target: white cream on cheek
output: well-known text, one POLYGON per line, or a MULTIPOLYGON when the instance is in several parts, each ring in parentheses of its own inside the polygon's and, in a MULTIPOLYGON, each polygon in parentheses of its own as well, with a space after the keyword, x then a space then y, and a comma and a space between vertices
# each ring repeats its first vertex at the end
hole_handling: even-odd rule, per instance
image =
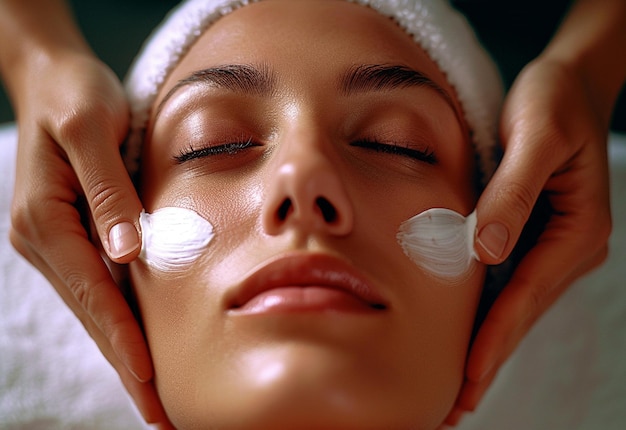
POLYGON ((474 249, 474 233, 476 225, 476 215, 475 211, 465 217, 459 213, 449 209, 433 208, 419 214, 402 223, 397 234, 397 240, 407 256, 417 265, 437 277, 452 280, 458 279, 471 272, 477 259, 474 249))
POLYGON ((192 210, 178 207, 163 207, 150 214, 143 211, 140 215, 140 223, 142 231, 142 246, 139 258, 153 268, 165 272, 171 272, 184 271, 200 257, 209 244, 214 235, 212 226, 208 221, 192 210))

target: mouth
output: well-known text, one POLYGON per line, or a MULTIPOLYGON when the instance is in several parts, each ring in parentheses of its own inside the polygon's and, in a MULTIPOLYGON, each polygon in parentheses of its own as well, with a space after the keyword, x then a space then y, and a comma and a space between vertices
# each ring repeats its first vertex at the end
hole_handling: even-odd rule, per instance
POLYGON ((319 312, 374 313, 385 311, 388 307, 387 301, 375 290, 370 282, 352 266, 337 258, 320 254, 289 254, 272 260, 258 268, 239 285, 227 299, 227 307, 230 312, 249 315, 262 314, 319 312))

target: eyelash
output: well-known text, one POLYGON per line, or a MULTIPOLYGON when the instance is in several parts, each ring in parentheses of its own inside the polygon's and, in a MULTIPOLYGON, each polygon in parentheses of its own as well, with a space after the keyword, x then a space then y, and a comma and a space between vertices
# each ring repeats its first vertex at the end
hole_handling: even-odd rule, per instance
POLYGON ((379 152, 403 156, 433 165, 437 164, 437 159, 433 150, 429 148, 423 151, 396 144, 388 143, 383 143, 374 139, 369 139, 361 139, 350 144, 353 146, 369 149, 379 152))
POLYGON ((179 154, 174 157, 176 162, 180 164, 194 159, 217 155, 234 155, 241 151, 254 146, 260 146, 254 142, 251 137, 246 140, 236 141, 214 146, 209 146, 198 149, 194 149, 191 145, 185 150, 181 150, 179 154))
MULTIPOLYGON (((434 153, 430 148, 425 151, 415 149, 395 144, 382 143, 374 139, 361 139, 350 144, 354 146, 372 150, 377 152, 398 155, 424 162, 433 165, 437 164, 437 159, 434 153)), ((217 155, 234 155, 241 151, 251 147, 260 145, 253 142, 252 137, 246 140, 236 141, 214 146, 210 146, 198 149, 194 149, 191 145, 186 150, 182 150, 179 154, 174 157, 176 162, 180 164, 194 159, 217 155)))

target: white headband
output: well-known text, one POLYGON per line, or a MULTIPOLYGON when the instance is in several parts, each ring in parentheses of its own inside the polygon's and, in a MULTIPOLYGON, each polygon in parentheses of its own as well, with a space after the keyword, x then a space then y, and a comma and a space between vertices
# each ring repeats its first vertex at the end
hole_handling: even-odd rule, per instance
MULTIPOLYGON (((370 7, 383 15, 394 19, 419 44, 446 75, 449 83, 454 87, 472 133, 472 140, 479 158, 479 165, 484 181, 490 178, 496 167, 495 152, 497 137, 497 122, 503 94, 503 86, 497 67, 477 39, 471 27, 465 18, 450 6, 447 0, 347 0, 370 7)), ((171 12, 148 40, 132 66, 126 80, 125 85, 131 109, 131 131, 125 146, 125 158, 128 170, 132 173, 137 171, 143 136, 149 118, 151 106, 167 77, 203 32, 220 18, 241 7, 259 0, 188 0, 183 2, 171 12)))

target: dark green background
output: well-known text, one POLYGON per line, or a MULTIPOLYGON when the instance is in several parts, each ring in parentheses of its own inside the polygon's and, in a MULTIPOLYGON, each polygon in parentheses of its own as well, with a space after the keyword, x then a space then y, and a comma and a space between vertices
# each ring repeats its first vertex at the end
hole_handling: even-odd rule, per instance
MULTIPOLYGON (((455 5, 466 14, 477 30, 483 42, 497 60, 506 84, 510 84, 523 65, 538 54, 552 35, 571 0, 535 0, 513 1, 491 0, 451 0, 455 5)), ((122 78, 132 60, 150 31, 161 21, 164 16, 178 1, 171 0, 70 0, 78 23, 95 52, 122 78)), ((626 91, 623 92, 614 117, 613 128, 626 133, 626 91)), ((4 91, 0 89, 0 123, 13 120, 13 113, 4 91)))
MULTIPOLYGON (((113 69, 120 78, 124 76, 132 60, 149 34, 165 15, 178 1, 170 0, 69 0, 77 21, 83 33, 98 56, 113 69)), ((12 110, 3 87, 0 91, 0 123, 14 119, 12 110)))

